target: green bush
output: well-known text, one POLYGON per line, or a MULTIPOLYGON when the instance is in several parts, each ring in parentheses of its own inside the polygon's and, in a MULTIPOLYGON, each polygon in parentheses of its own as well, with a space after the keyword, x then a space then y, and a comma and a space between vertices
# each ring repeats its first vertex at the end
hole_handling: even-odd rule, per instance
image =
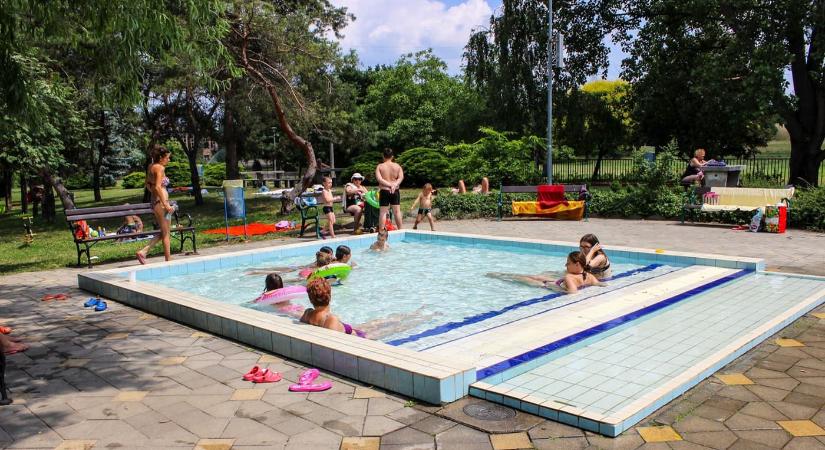
POLYGON ((188 162, 182 162, 170 161, 165 168, 165 175, 169 178, 171 186, 174 187, 191 186, 191 179, 190 170, 188 162))
POLYGON ((206 164, 204 167, 203 176, 201 180, 201 186, 221 186, 223 181, 226 179, 226 163, 214 163, 212 164, 206 164))
POLYGON ((431 148, 419 147, 404 151, 396 160, 403 168, 405 177, 404 182, 405 185, 418 187, 422 186, 426 183, 430 183, 434 186, 445 186, 449 184, 447 177, 450 165, 449 161, 442 151, 431 148))
MULTIPOLYGON (((93 189, 93 183, 91 175, 75 174, 70 176, 64 181, 64 185, 70 190, 89 189, 93 189)), ((101 173, 101 187, 104 188, 114 186, 116 181, 112 175, 107 173, 101 173)))
POLYGON ((825 186, 815 188, 799 189, 795 192, 795 197, 792 201, 790 215, 790 225, 800 228, 804 228, 821 231, 825 231, 825 186))
POLYGON ((142 188, 145 184, 145 172, 132 172, 124 177, 122 181, 122 187, 127 189, 142 188))
POLYGON ((371 151, 362 154, 354 158, 351 165, 341 172, 341 180, 349 181, 353 173, 359 173, 365 177, 364 184, 368 185, 376 183, 374 177, 375 168, 382 160, 382 156, 380 152, 376 151, 371 151))

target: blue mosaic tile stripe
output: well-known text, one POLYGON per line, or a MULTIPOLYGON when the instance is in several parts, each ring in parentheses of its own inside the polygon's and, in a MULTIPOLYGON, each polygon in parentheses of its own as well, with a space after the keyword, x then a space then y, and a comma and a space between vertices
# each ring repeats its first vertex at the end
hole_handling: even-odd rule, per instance
MULTIPOLYGON (((557 298, 567 294, 554 292, 545 296, 526 300, 505 307, 498 310, 493 310, 467 317, 460 321, 449 322, 416 334, 386 342, 391 345, 398 346, 408 343, 417 341, 421 339, 446 333, 453 330, 480 322, 500 315, 504 313, 557 298)), ((652 271, 662 266, 662 264, 650 264, 650 265, 622 273, 612 277, 608 281, 624 278, 641 273, 652 271)))
POLYGON ((574 344, 591 337, 622 325, 667 307, 754 272, 753 270, 745 269, 723 277, 671 297, 628 314, 624 315, 556 341, 550 343, 514 357, 477 371, 477 379, 482 380, 538 358, 560 349, 574 344))

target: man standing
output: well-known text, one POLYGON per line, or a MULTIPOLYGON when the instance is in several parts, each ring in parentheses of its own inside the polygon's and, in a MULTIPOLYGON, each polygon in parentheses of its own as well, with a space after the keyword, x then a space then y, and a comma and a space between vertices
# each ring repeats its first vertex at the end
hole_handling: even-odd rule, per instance
POLYGON ((400 208, 400 186, 404 177, 402 167, 393 161, 394 155, 391 149, 385 148, 383 152, 383 162, 376 167, 376 178, 378 182, 380 191, 379 202, 380 209, 379 216, 379 232, 385 228, 386 216, 391 205, 395 220, 396 228, 401 230, 402 226, 402 216, 400 208))

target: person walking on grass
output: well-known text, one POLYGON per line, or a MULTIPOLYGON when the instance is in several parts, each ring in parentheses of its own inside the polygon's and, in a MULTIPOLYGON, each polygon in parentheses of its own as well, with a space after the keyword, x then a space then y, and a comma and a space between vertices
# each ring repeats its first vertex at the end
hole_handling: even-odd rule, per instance
POLYGON ((165 166, 169 163, 171 153, 167 148, 160 146, 154 146, 150 153, 151 163, 147 171, 145 186, 151 194, 150 203, 160 230, 145 247, 136 253, 137 258, 140 264, 145 264, 147 255, 151 248, 161 240, 163 244, 165 260, 171 261, 170 240, 171 217, 176 207, 169 202, 167 188, 170 182, 165 173, 165 166))
POLYGON ((386 219, 388 212, 391 206, 397 230, 402 228, 402 216, 400 208, 400 198, 401 200, 400 186, 404 178, 403 170, 401 166, 393 161, 394 155, 391 149, 385 148, 383 152, 383 162, 378 165, 375 172, 380 191, 379 196, 379 231, 383 230, 386 226, 386 219))

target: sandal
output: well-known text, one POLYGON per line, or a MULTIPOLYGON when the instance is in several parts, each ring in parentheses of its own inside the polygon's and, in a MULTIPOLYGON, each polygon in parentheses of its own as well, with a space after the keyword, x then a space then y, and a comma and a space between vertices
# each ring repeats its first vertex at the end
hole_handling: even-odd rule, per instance
POLYGON ((0 334, 2 334, 7 335, 12 333, 13 329, 10 327, 4 326, 0 326, 0 334))
POLYGON ((327 390, 333 387, 331 381, 325 381, 319 384, 294 384, 289 387, 289 391, 296 392, 319 392, 327 390))
POLYGON ((93 307, 98 305, 101 301, 101 299, 97 297, 91 297, 90 299, 85 302, 83 306, 86 307, 93 307))
POLYGON ((312 383, 316 379, 320 376, 320 370, 313 368, 305 371, 299 376, 298 383, 302 385, 308 385, 312 383))
POLYGON ((267 368, 260 372, 260 374, 256 376, 252 379, 252 382, 257 383, 271 383, 281 381, 282 377, 280 373, 271 371, 267 368))
POLYGON ((46 295, 41 299, 42 301, 59 300, 65 300, 70 297, 67 294, 63 293, 60 293, 56 294, 50 294, 46 295))
POLYGON ((260 367, 256 365, 251 369, 248 373, 244 374, 242 378, 247 381, 252 381, 261 371, 260 367))
POLYGON ((100 312, 105 311, 107 308, 107 304, 106 302, 101 300, 101 301, 98 302, 94 309, 95 311, 100 312))

